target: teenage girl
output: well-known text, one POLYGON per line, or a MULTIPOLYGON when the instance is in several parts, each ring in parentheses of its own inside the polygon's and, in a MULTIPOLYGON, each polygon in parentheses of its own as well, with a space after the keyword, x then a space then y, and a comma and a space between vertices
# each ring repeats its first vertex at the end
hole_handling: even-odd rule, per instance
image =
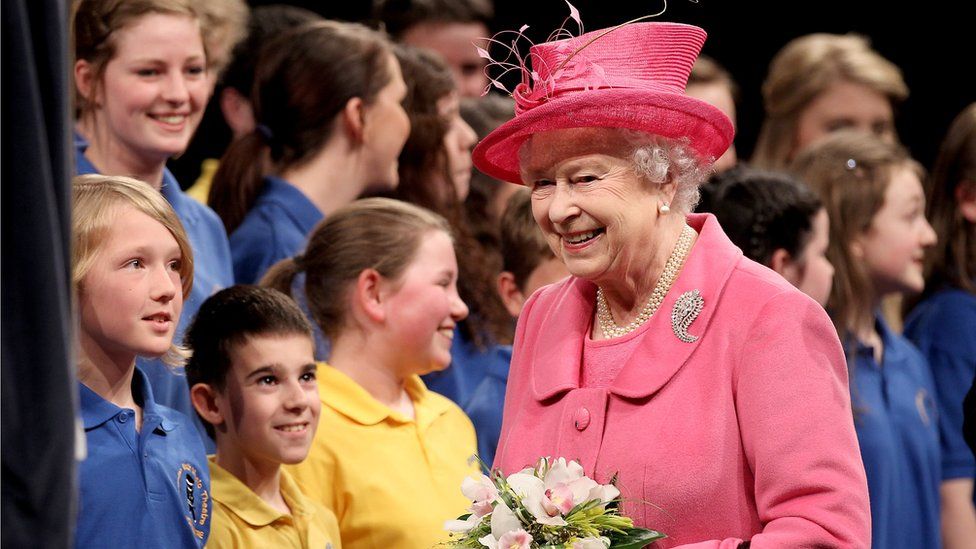
POLYGON ((319 500, 336 513, 344 548, 428 548, 446 540, 444 520, 460 515, 469 504, 458 490, 465 476, 477 470, 468 460, 477 451, 473 425, 457 405, 426 388, 419 375, 448 367, 455 327, 469 312, 457 291, 457 266, 451 233, 445 219, 419 207, 387 198, 363 199, 335 212, 314 230, 304 254, 280 262, 270 270, 263 283, 288 293, 298 272, 306 274, 304 290, 314 318, 333 345, 328 363, 317 370, 322 404, 320 425, 307 460, 291 469, 308 496, 319 500))
POLYGON ((75 547, 139 547, 149 540, 157 547, 203 548, 210 530, 208 466, 204 448, 188 416, 158 403, 147 377, 135 364, 136 356, 159 357, 172 366, 181 365, 184 353, 172 343, 177 323, 193 282, 193 256, 186 233, 170 205, 151 186, 131 178, 92 175, 77 177, 74 183, 72 273, 79 317, 77 367, 81 416, 85 431, 87 455, 79 466, 79 501, 75 547))
POLYGON ((829 137, 800 156, 794 165, 797 174, 820 194, 832 224, 828 256, 836 271, 827 307, 847 352, 856 429, 867 476, 871 507, 873 547, 940 547, 940 506, 941 462, 935 387, 927 361, 915 346, 888 326, 878 311, 882 298, 890 294, 915 295, 924 289, 923 261, 926 249, 936 244, 936 234, 925 218, 925 197, 921 182, 922 169, 901 147, 866 133, 847 131, 829 137))
POLYGON ((321 21, 306 24, 272 39, 264 49, 256 67, 252 105, 257 129, 233 142, 222 159, 211 189, 209 201, 222 219, 229 235, 236 282, 248 284, 257 282, 270 266, 303 250, 308 234, 319 221, 368 190, 390 190, 398 184, 397 159, 410 131, 409 120, 401 104, 407 91, 389 42, 382 35, 357 24, 321 21))
MULTIPOLYGON (((927 192, 928 216, 939 236, 939 242, 927 257, 926 287, 922 300, 907 319, 905 333, 927 357, 936 383, 940 416, 940 431, 943 456, 942 488, 943 537, 947 548, 963 547, 976 542, 976 508, 974 494, 974 480, 976 476, 976 459, 963 437, 964 399, 976 376, 976 338, 972 337, 976 321, 976 102, 962 111, 953 122, 943 143, 929 179, 927 192)), ((976 408, 970 408, 968 414, 976 414, 976 408)))
MULTIPOLYGON (((168 158, 183 153, 201 118, 210 92, 207 76, 207 58, 196 8, 192 0, 79 0, 74 7, 73 31, 75 52, 74 76, 79 113, 75 172, 132 176, 150 184, 168 201, 185 228, 196 259, 193 292, 187 295, 183 317, 177 326, 177 341, 204 299, 217 290, 233 283, 229 246, 222 225, 213 211, 185 195, 165 164, 168 158)), ((149 377, 158 400, 194 418, 203 438, 208 440, 194 413, 185 381, 160 361, 139 361, 149 377)))
MULTIPOLYGON (((510 332, 511 319, 494 289, 495 276, 501 268, 497 258, 491 257, 473 235, 461 203, 468 194, 471 174, 471 150, 476 140, 476 134, 460 115, 458 94, 450 71, 441 59, 430 51, 400 45, 396 50, 409 91, 405 103, 413 128, 399 160, 400 183, 395 192, 394 197, 434 211, 448 220, 456 239, 459 268, 459 292, 472 314, 459 326, 452 350, 453 361, 449 369, 426 376, 424 380, 431 389, 450 398, 467 411, 477 389, 488 371, 500 369, 507 371, 509 358, 507 350, 499 349, 502 335, 510 332)), ((499 416, 503 402, 498 402, 499 416)))
POLYGON ((826 256, 829 239, 829 222, 827 213, 817 195, 803 183, 784 173, 758 170, 741 164, 716 175, 702 189, 703 198, 696 211, 713 213, 730 239, 749 258, 775 270, 792 284, 822 305, 826 304, 829 296, 834 270, 826 256))

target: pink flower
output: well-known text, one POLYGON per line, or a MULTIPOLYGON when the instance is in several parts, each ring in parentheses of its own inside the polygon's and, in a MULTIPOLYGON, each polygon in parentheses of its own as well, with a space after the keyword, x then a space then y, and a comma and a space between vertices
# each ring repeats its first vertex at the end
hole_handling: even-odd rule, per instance
POLYGON ((533 538, 523 529, 518 529, 505 534, 498 540, 497 549, 529 549, 533 538))
POLYGON ((553 487, 545 490, 542 500, 543 507, 549 516, 566 515, 574 506, 574 501, 573 492, 565 483, 561 483, 553 487))
POLYGON ((480 475, 480 478, 476 479, 471 477, 466 477, 462 483, 461 490, 463 495, 473 502, 470 508, 474 516, 480 518, 492 512, 492 504, 499 495, 497 489, 489 478, 484 475, 480 475))

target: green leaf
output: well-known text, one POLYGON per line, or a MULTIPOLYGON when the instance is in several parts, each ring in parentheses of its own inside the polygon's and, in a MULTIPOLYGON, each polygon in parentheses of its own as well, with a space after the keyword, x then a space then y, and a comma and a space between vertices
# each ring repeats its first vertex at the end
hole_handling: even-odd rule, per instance
POLYGON ((668 537, 664 534, 656 531, 640 528, 633 528, 624 535, 616 534, 609 536, 612 549, 641 549, 646 545, 663 538, 668 537))

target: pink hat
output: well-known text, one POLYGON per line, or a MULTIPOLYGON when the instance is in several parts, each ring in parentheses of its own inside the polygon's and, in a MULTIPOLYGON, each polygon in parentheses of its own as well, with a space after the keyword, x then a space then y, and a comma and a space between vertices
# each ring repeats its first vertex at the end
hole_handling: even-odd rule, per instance
POLYGON ((692 148, 704 158, 719 158, 731 143, 734 132, 731 121, 717 108, 684 94, 688 77, 706 37, 704 30, 695 26, 675 23, 646 22, 589 32, 578 37, 539 44, 529 48, 533 71, 523 70, 523 82, 514 89, 515 117, 486 136, 473 150, 473 161, 480 171, 498 179, 521 184, 518 150, 532 134, 549 130, 590 127, 622 128, 670 138, 687 138, 692 148))

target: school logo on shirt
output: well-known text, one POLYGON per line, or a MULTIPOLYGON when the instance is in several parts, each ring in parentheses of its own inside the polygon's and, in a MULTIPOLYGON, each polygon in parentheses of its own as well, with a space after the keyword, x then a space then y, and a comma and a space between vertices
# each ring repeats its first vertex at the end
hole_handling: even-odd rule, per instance
POLYGON ((916 393, 915 398, 915 404, 921 419, 925 426, 929 426, 931 424, 935 409, 935 404, 934 399, 931 398, 927 390, 923 388, 919 388, 916 393))
POLYGON ((177 474, 177 490, 181 497, 184 506, 183 513, 195 536, 199 539, 203 539, 204 533, 203 529, 210 517, 210 508, 209 495, 195 467, 189 463, 183 463, 180 467, 177 474))

